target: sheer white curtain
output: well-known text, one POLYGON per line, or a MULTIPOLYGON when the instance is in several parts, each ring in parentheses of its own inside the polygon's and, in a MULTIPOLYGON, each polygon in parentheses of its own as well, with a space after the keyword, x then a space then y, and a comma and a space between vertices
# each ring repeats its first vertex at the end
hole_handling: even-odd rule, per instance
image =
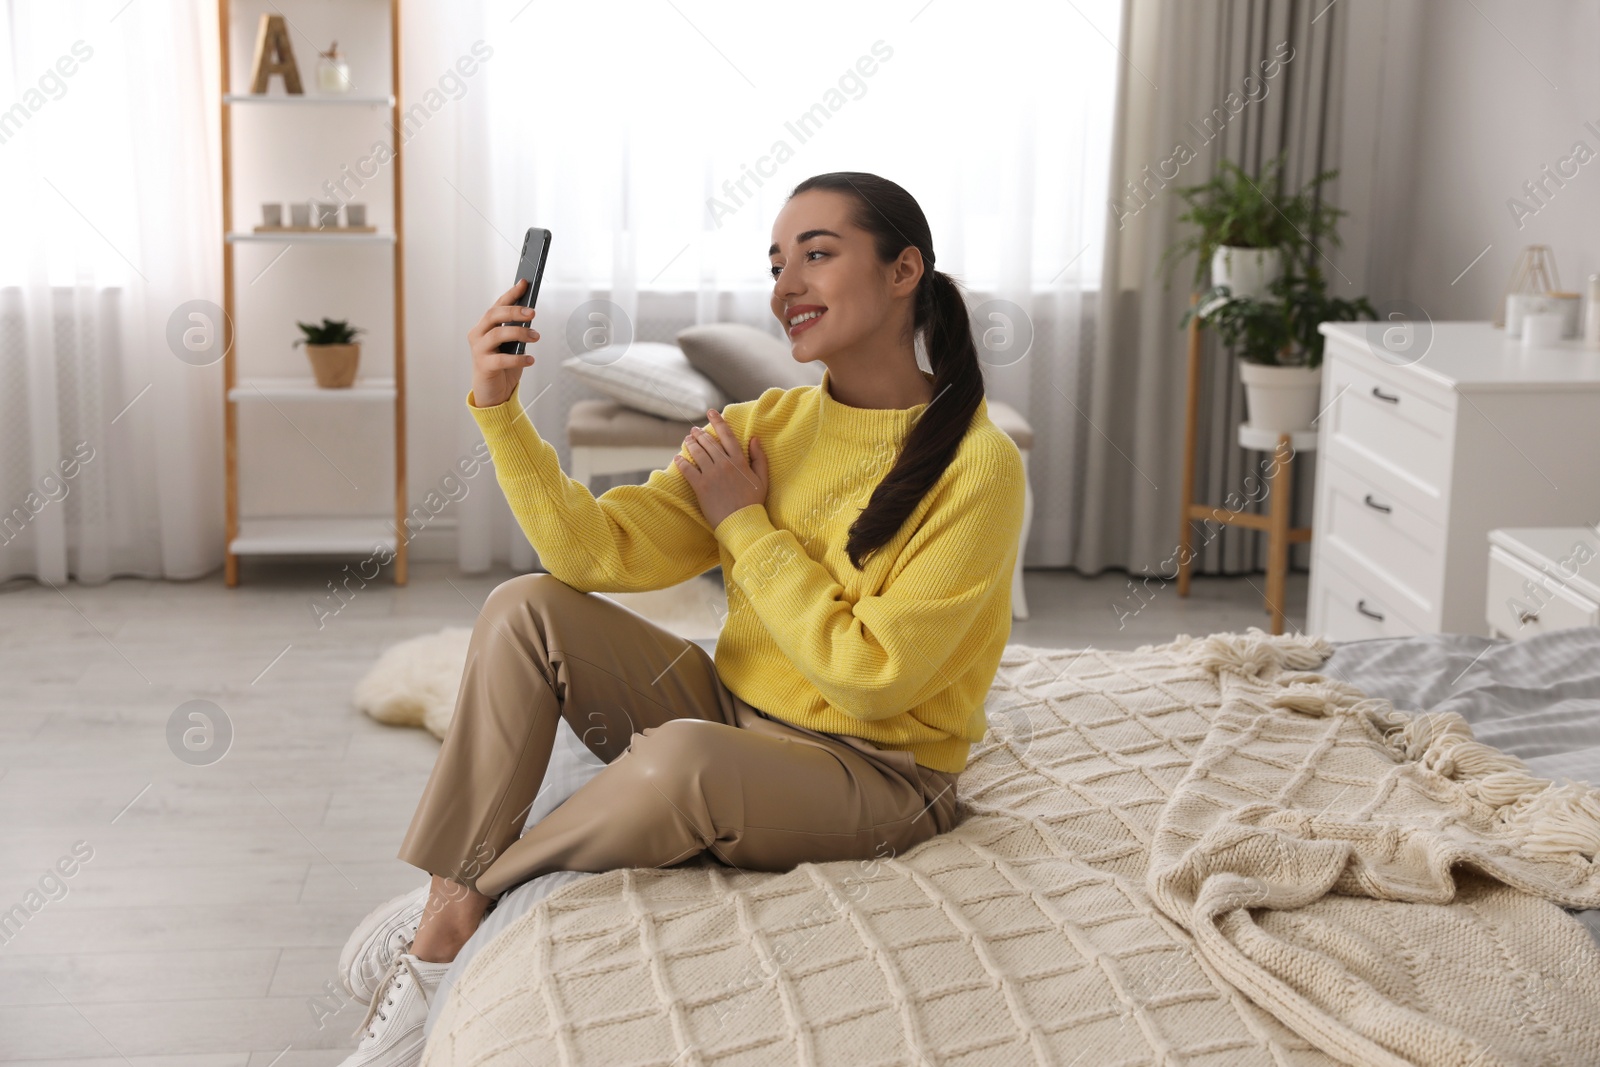
MULTIPOLYGON (((553 230, 551 264, 540 298, 541 359, 525 374, 522 395, 539 430, 567 462, 564 419, 572 400, 592 394, 561 371, 569 337, 598 326, 661 342, 695 322, 743 321, 781 335, 768 310, 767 248, 774 217, 794 184, 817 172, 863 169, 893 179, 917 197, 931 223, 939 267, 966 284, 979 331, 993 346, 984 353, 989 394, 1029 414, 1036 434, 1031 471, 1038 501, 1026 558, 1033 566, 1068 563, 1081 500, 1070 488, 1090 429, 1082 416, 1092 335, 1085 320, 1099 283, 1121 8, 1115 0, 1084 0, 1069 6, 1004 1, 977 8, 919 0, 879 5, 820 1, 799 10, 691 0, 673 4, 544 5, 518 0, 478 0, 451 9, 482 28, 439 36, 434 54, 411 55, 411 71, 446 69, 467 40, 480 37, 495 50, 458 103, 451 200, 459 259, 453 315, 462 332, 508 283, 523 230, 533 224, 553 230)), ((529 568, 534 558, 498 492, 468 495, 459 509, 460 564, 470 572, 502 559, 529 568)), ((478 433, 462 409, 458 444, 465 453, 478 433)), ((469 386, 463 359, 456 371, 461 397, 469 386)))
POLYGON ((221 366, 180 361, 167 341, 169 318, 186 301, 220 301, 220 214, 217 185, 214 6, 195 0, 120 4, 77 0, 0 0, 0 178, 5 221, 0 246, 0 580, 26 575, 54 584, 72 578, 92 584, 120 575, 190 579, 216 569, 222 558, 221 366))

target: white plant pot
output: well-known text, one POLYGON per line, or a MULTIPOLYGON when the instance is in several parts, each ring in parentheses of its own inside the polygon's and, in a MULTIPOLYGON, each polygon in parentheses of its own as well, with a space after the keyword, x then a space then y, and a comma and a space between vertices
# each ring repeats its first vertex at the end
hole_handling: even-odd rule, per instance
POLYGON ((1271 366, 1240 361, 1240 377, 1245 387, 1248 422, 1250 426, 1275 433, 1292 433, 1310 429, 1317 414, 1321 388, 1321 367, 1312 369, 1301 366, 1271 366))
POLYGON ((1211 267, 1212 284, 1227 285, 1233 297, 1261 299, 1269 296, 1268 287, 1283 274, 1283 254, 1280 248, 1256 248, 1229 246, 1223 245, 1214 251, 1211 267))

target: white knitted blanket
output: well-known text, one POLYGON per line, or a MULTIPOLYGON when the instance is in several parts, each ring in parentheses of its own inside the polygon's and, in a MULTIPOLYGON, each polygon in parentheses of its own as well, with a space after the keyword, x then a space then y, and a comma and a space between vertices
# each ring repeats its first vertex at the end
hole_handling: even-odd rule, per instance
POLYGON ((1520 761, 1475 741, 1459 715, 1411 715, 1309 671, 1332 651, 1321 639, 1269 636, 1253 629, 1121 653, 1008 646, 987 704, 991 730, 959 780, 963 822, 899 857, 805 865, 786 873, 741 872, 717 865, 608 872, 558 891, 491 942, 466 970, 438 1019, 422 1067, 541 1065, 1002 1064, 1445 1065, 1600 1064, 1600 950, 1580 924, 1555 906, 1600 907, 1600 791, 1529 777, 1520 761))

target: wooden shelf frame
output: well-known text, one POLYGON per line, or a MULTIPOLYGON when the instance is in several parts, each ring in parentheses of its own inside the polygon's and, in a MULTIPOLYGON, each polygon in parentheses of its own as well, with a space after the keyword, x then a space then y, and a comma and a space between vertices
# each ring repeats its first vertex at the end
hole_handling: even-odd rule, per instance
MULTIPOLYGON (((390 164, 393 200, 393 233, 257 234, 235 230, 232 157, 233 105, 335 105, 389 107, 391 130, 401 130, 402 34, 400 0, 389 1, 390 93, 385 96, 299 96, 242 94, 232 91, 232 0, 218 0, 221 98, 220 107, 224 314, 224 402, 226 491, 225 583, 229 588, 239 585, 239 557, 246 554, 356 554, 382 544, 392 549, 395 584, 405 585, 408 577, 405 340, 403 139, 394 136, 390 164), (392 243, 391 264, 393 288, 393 377, 381 381, 393 387, 394 437, 394 521, 387 537, 361 547, 350 531, 384 526, 384 518, 310 516, 243 520, 251 526, 252 538, 241 542, 238 403, 249 401, 239 392, 250 380, 241 383, 235 342, 236 300, 235 247, 241 243, 291 242, 313 244, 392 243)), ((369 404, 379 398, 370 389, 339 392, 337 399, 369 404)))

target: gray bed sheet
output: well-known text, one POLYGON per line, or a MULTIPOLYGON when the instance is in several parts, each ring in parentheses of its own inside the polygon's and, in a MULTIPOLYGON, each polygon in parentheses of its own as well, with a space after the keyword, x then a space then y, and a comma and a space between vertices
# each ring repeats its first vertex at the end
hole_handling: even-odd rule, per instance
MULTIPOLYGON (((1479 739, 1525 760, 1533 774, 1553 779, 1570 778, 1600 786, 1600 628, 1576 628, 1513 642, 1461 635, 1438 634, 1340 643, 1318 671, 1348 682, 1407 711, 1448 710, 1463 715, 1479 739)), ((477 952, 554 890, 593 874, 557 871, 518 885, 502 895, 455 959, 433 1001, 424 1030, 429 1035, 449 992, 477 952)), ((543 787, 526 821, 528 827, 557 806, 605 766, 562 720, 543 787)), ((1600 910, 1566 910, 1586 926, 1600 944, 1600 910)))
MULTIPOLYGON (((1534 775, 1558 781, 1569 779, 1600 787, 1600 627, 1578 627, 1511 641, 1455 634, 1432 634, 1337 643, 1333 654, 1317 671, 1353 684, 1371 696, 1385 698, 1403 711, 1453 711, 1465 718, 1478 739, 1522 759, 1534 775)), ((1580 921, 1600 944, 1600 910, 1566 910, 1580 921)))

